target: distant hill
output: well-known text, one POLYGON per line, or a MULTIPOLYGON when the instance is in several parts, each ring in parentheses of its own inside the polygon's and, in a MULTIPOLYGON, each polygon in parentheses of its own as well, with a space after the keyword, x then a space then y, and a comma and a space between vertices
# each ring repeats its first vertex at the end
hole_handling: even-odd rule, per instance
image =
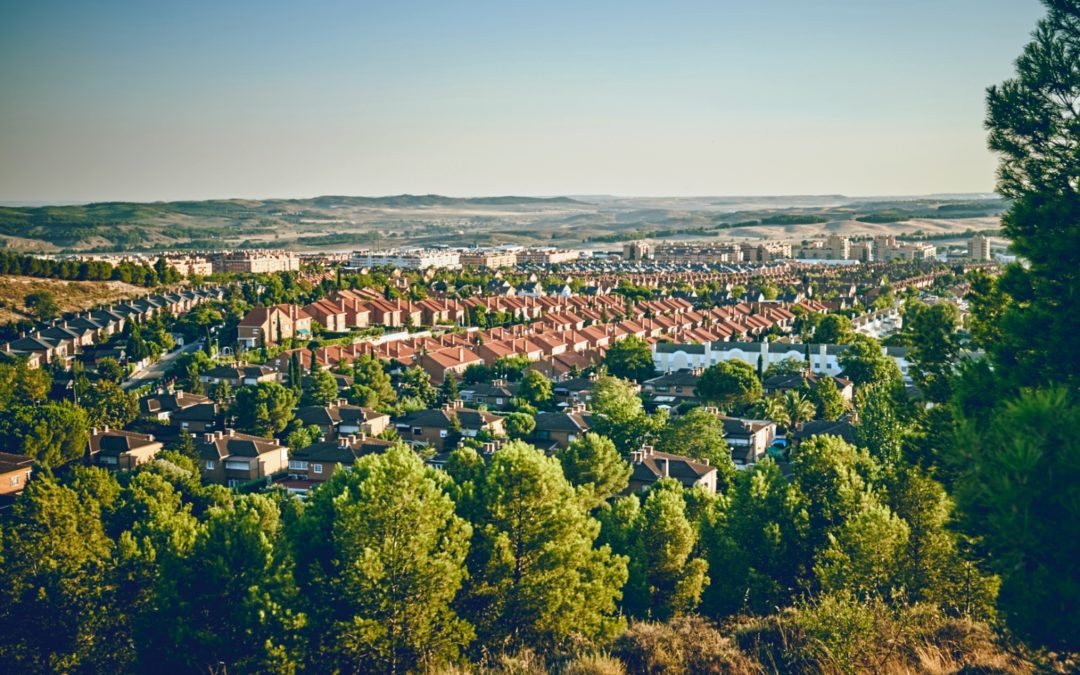
POLYGON ((459 197, 402 194, 376 197, 332 195, 298 199, 227 199, 141 203, 117 202, 0 208, 0 248, 45 252, 98 252, 236 248, 338 248, 444 244, 492 244, 509 243, 575 246, 588 242, 616 242, 638 237, 812 237, 828 230, 854 234, 876 232, 871 226, 914 224, 916 220, 929 220, 931 230, 941 227, 961 233, 972 226, 952 221, 995 218, 1008 206, 1005 201, 984 195, 959 195, 951 197, 850 198, 839 195, 754 197, 537 197, 515 196, 459 197))

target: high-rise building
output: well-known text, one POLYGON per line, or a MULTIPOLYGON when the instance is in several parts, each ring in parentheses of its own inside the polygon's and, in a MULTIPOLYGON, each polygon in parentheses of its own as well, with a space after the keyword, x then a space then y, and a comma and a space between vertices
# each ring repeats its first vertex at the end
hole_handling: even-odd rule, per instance
POLYGON ((644 260, 650 258, 652 254, 652 248, 646 241, 632 241, 634 242, 623 243, 622 260, 644 260))
POLYGON ((968 257, 976 261, 988 261, 992 260, 990 242, 989 238, 982 235, 974 235, 968 242, 968 257))

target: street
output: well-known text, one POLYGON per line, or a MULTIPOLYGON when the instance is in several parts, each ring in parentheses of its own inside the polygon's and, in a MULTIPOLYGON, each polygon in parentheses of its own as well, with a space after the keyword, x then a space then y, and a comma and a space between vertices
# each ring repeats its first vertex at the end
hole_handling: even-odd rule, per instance
POLYGON ((135 389, 154 382, 164 377, 172 362, 182 354, 192 352, 202 348, 203 340, 201 339, 165 355, 158 361, 143 369, 135 371, 120 386, 125 390, 135 389))

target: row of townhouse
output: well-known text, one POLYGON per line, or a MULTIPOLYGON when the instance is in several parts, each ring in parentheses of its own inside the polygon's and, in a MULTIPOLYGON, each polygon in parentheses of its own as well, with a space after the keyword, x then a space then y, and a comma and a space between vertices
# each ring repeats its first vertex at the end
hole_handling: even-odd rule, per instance
POLYGON ((248 348, 277 344, 291 338, 305 339, 311 335, 312 323, 316 322, 330 332, 344 332, 376 325, 391 328, 414 326, 465 325, 472 313, 482 310, 488 314, 503 313, 522 321, 539 320, 546 316, 566 314, 577 320, 596 322, 635 315, 657 315, 680 314, 691 310, 693 305, 684 299, 668 298, 641 302, 632 304, 617 296, 519 297, 486 296, 464 299, 430 298, 418 301, 385 299, 373 289, 339 291, 302 307, 284 304, 253 308, 238 324, 238 342, 248 348))
POLYGON ((650 315, 607 323, 593 323, 593 318, 585 318, 586 311, 546 313, 530 323, 461 332, 448 332, 440 335, 416 334, 382 342, 362 341, 352 344, 321 347, 313 352, 305 349, 288 351, 277 356, 268 364, 277 371, 284 371, 293 353, 299 353, 304 372, 310 372, 313 358, 316 367, 325 368, 349 363, 367 354, 408 367, 415 365, 427 371, 435 383, 441 383, 450 374, 460 377, 471 365, 492 366, 501 359, 522 356, 535 364, 535 369, 551 379, 559 380, 576 371, 582 371, 598 363, 612 344, 631 336, 654 342, 665 340, 700 341, 723 341, 753 338, 777 327, 782 331, 788 331, 795 316, 789 307, 774 303, 755 304, 743 303, 733 306, 694 310, 684 301, 669 299, 640 304, 650 315))
POLYGON ((0 344, 0 353, 25 358, 31 367, 56 364, 68 365, 71 359, 93 345, 106 341, 111 335, 121 332, 129 322, 143 322, 162 313, 182 314, 207 301, 223 299, 224 290, 216 285, 148 296, 72 314, 39 326, 17 339, 0 344))

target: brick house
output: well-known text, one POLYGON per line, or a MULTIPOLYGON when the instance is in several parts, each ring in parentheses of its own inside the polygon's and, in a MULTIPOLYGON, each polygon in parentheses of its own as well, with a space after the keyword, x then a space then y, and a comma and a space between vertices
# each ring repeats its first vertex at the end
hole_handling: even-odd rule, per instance
POLYGON ((106 427, 102 429, 91 429, 88 444, 88 455, 92 463, 103 468, 118 470, 131 470, 140 465, 150 462, 163 448, 163 444, 152 435, 120 430, 111 430, 106 427))
POLYGON ((232 487, 256 480, 265 479, 288 468, 288 448, 276 440, 241 433, 228 429, 204 434, 196 444, 196 450, 200 458, 200 470, 205 481, 232 487))

